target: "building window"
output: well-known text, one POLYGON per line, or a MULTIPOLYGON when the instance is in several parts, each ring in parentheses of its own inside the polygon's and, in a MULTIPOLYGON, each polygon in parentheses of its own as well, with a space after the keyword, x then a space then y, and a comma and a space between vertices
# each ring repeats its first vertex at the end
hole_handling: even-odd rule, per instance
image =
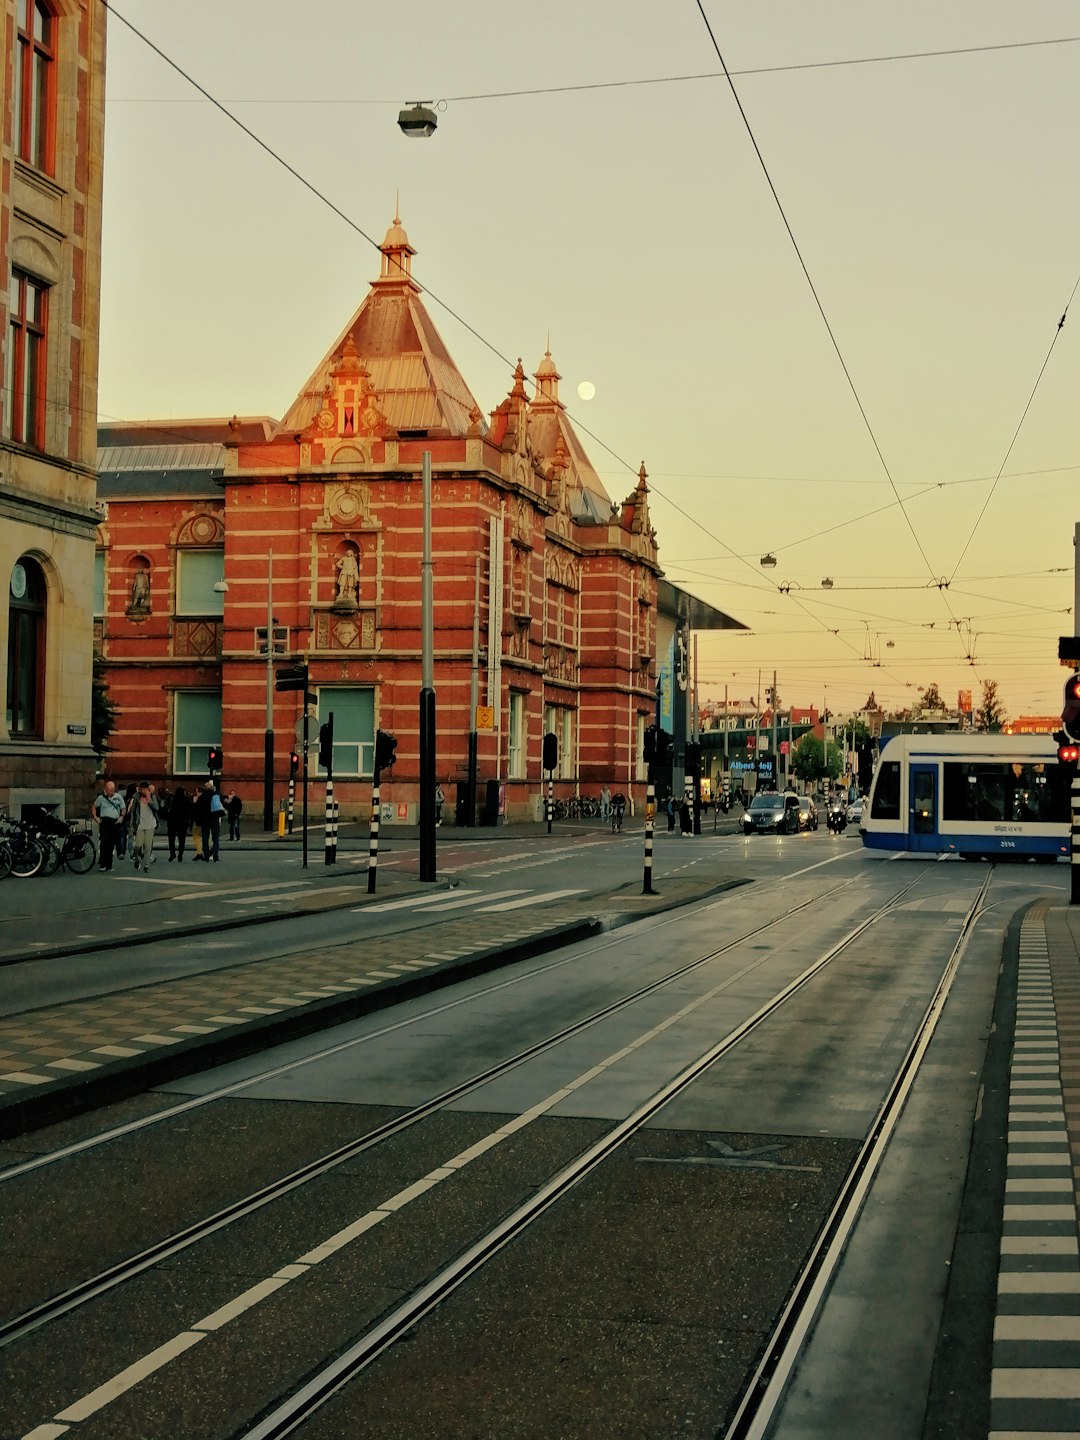
POLYGON ((44 716, 46 616, 47 593, 43 572, 36 562, 25 555, 13 566, 9 581, 9 607, 6 716, 9 736, 40 738, 44 735, 44 716))
POLYGON ((570 779, 574 776, 573 759, 573 711, 565 707, 549 706, 545 706, 545 734, 551 733, 556 736, 558 743, 558 761, 553 776, 558 779, 570 779))
POLYGON ((525 773, 524 738, 524 693, 519 691, 511 691, 509 698, 508 767, 509 778, 522 778, 525 773))
MULTIPOLYGON (((373 769, 375 729, 374 714, 374 690, 369 687, 320 687, 318 693, 318 720, 309 723, 309 767, 317 773, 324 773, 318 763, 319 728, 333 713, 334 719, 333 772, 335 778, 346 776, 370 776, 373 769)), ((392 777, 392 772, 383 772, 384 778, 392 777)))
POLYGON ((175 696, 173 770, 175 774, 208 774, 209 748, 221 745, 222 711, 221 691, 204 690, 194 691, 178 691, 175 696))
POLYGON ((4 432, 12 440, 44 449, 47 310, 48 288, 25 273, 13 269, 9 289, 9 329, 4 382, 4 432))
POLYGON ((101 619, 105 614, 106 557, 104 549, 95 551, 94 578, 93 615, 95 619, 101 619))
POLYGON ((15 64, 15 143, 18 157, 41 170, 51 170, 55 101, 55 58, 56 19, 43 0, 17 0, 17 52, 15 64))
POLYGON ((646 716, 640 713, 636 716, 635 733, 635 765, 634 778, 639 781, 646 781, 648 774, 648 767, 644 757, 644 738, 646 726, 646 716))
POLYGON ((221 586, 224 578, 224 548, 202 550, 178 550, 177 559, 176 613, 181 616, 220 617, 224 611, 224 591, 215 587, 221 586))

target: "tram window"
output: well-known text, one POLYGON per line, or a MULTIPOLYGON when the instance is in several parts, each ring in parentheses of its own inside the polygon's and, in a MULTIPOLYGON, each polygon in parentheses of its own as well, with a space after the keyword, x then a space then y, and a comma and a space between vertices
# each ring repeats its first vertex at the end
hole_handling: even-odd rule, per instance
POLYGON ((900 761, 882 761, 879 766, 874 791, 871 813, 871 819, 898 819, 900 815, 900 761))
POLYGON ((946 821, 1032 823, 1050 823, 1053 819, 1053 802, 1043 764, 974 762, 944 763, 943 770, 943 816, 946 821))

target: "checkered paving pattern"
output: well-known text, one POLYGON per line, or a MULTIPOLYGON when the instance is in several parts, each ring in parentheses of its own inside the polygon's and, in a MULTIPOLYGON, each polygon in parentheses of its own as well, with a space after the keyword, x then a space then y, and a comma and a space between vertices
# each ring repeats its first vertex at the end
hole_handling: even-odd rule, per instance
POLYGON ((557 927, 568 918, 548 912, 543 920, 518 920, 489 928, 478 945, 475 920, 446 920, 435 931, 421 929, 366 945, 321 949, 298 955, 260 961, 184 979, 149 985, 132 991, 36 1010, 0 1022, 0 1103, 56 1082, 93 1071, 115 1061, 156 1053, 191 1038, 249 1024, 271 1015, 302 1010, 332 997, 353 993, 468 956, 513 945, 557 927))
POLYGON ((1080 1435, 1080 1246, 1078 1242, 1077 1195, 1080 1177, 1080 961, 1069 911, 1041 906, 1030 911, 1021 926, 1015 1041, 1011 1065, 1006 1190, 1000 1256, 992 1374, 990 1440, 1080 1435))

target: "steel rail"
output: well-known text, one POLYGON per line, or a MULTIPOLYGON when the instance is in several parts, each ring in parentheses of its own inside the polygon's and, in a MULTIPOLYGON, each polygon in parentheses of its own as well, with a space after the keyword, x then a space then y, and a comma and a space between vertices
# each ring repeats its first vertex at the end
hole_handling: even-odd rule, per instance
POLYGON ((831 1284, 890 1140, 897 1125, 948 998, 970 931, 982 908, 994 872, 991 867, 961 925, 961 929, 920 1023, 830 1212, 826 1218, 728 1426, 723 1433, 723 1440, 762 1440, 772 1422, 792 1372, 831 1284))
MULTIPOLYGON (((849 880, 791 907, 781 914, 576 1021, 365 1133, 195 1222, 0 1324, 0 1350, 129 1280, 158 1263, 198 1243, 404 1131, 461 1098, 680 979, 855 882, 849 880)), ((724 989, 768 962, 769 955, 758 957, 724 982, 724 989)), ((922 875, 887 902, 889 909, 922 879, 922 875)))
POLYGON ((237 1440, 279 1440, 305 1423, 319 1408, 451 1294, 633 1136, 650 1119, 768 1019, 868 929, 886 915, 919 883, 919 878, 902 889, 829 948, 755 1012, 655 1092, 634 1111, 573 1160, 529 1198, 334 1359, 298 1387, 292 1395, 240 1436, 237 1440))

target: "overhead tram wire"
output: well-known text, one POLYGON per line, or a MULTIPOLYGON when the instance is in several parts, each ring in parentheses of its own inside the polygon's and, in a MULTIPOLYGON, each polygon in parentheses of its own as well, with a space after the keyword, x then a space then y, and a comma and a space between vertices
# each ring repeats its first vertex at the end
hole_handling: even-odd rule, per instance
POLYGON ((843 373, 884 473, 929 575, 936 585, 953 622, 957 623, 946 592, 948 581, 937 578, 904 504, 883 453, 806 263, 731 75, 703 6, 703 0, 695 0, 704 25, 722 67, 732 95, 771 193, 839 362, 843 373))
MULTIPOLYGON (((1063 36, 1033 40, 836 59, 754 67, 730 72, 738 78, 816 70, 847 68, 939 58, 949 58, 1078 43, 1080 36, 1063 36)), ((503 91, 441 97, 438 103, 445 104, 560 94, 716 80, 726 78, 724 72, 701 72, 695 73, 525 88, 503 91)), ((388 105, 395 102, 384 99, 371 99, 310 97, 286 98, 276 97, 250 99, 233 98, 230 103, 260 105, 388 105)), ((120 103, 177 103, 161 97, 117 97, 120 103)))
POLYGON ((1067 318, 1069 308, 1080 284, 1080 275, 1078 275, 1056 329, 1035 381, 994 480, 958 558, 949 577, 950 584, 955 577, 987 510, 1031 407, 1067 318))

